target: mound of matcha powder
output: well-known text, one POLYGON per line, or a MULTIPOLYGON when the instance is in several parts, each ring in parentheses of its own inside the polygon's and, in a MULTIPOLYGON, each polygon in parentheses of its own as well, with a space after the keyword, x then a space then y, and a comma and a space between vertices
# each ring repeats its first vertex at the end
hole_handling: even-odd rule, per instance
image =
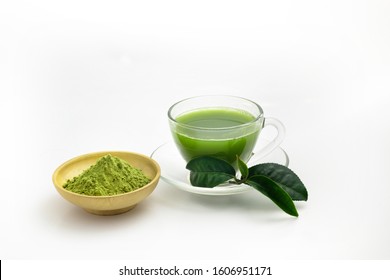
POLYGON ((149 183, 151 180, 145 176, 142 170, 133 167, 125 161, 117 157, 109 155, 102 157, 93 165, 79 175, 68 181, 63 185, 63 188, 70 191, 81 194, 95 196, 108 196, 120 194, 133 191, 149 183))

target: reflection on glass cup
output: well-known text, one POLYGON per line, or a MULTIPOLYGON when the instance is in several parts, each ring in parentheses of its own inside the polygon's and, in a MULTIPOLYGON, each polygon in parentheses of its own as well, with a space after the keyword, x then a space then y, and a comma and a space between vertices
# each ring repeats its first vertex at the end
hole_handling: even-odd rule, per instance
POLYGON ((220 158, 230 163, 234 163, 238 155, 245 163, 249 160, 253 153, 259 135, 263 127, 269 125, 274 126, 278 132, 274 140, 255 154, 263 156, 267 155, 280 145, 283 140, 285 132, 283 124, 278 120, 270 118, 265 118, 261 107, 256 103, 252 101, 241 97, 216 95, 217 96, 201 96, 185 99, 176 103, 169 108, 168 114, 170 129, 175 143, 182 156, 187 162, 196 157, 208 155, 220 158))

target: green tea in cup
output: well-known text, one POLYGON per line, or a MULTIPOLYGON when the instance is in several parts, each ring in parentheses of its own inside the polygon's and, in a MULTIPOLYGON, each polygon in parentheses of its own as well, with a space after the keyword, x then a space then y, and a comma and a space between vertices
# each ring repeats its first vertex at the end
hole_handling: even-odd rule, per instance
MULTIPOLYGON (((254 102, 243 98, 231 96, 200 96, 183 100, 173 105, 169 110, 168 114, 171 132, 176 145, 182 156, 187 162, 194 158, 207 155, 217 157, 231 163, 235 162, 238 155, 243 161, 247 162, 251 157, 261 130, 265 124, 266 119, 264 118, 262 108, 254 102)), ((279 145, 282 140, 284 133, 283 125, 279 122, 274 120, 268 123, 278 128, 278 137, 261 151, 266 152, 270 152, 279 145)))

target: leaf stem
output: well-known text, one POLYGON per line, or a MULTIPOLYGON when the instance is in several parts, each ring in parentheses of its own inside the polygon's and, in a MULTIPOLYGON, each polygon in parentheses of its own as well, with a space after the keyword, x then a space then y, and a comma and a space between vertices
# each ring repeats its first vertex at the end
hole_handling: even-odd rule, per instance
POLYGON ((243 184, 245 184, 246 180, 247 179, 237 179, 235 176, 233 183, 238 185, 243 184))

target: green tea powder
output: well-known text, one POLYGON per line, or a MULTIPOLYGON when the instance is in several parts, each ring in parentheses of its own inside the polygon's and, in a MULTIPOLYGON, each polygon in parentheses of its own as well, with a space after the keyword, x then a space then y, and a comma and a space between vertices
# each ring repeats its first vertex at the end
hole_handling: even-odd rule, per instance
POLYGON ((133 191, 149 183, 151 180, 145 176, 142 170, 132 167, 129 163, 115 156, 109 155, 102 157, 93 165, 79 175, 68 181, 63 185, 64 189, 80 194, 94 196, 110 196, 133 191))

